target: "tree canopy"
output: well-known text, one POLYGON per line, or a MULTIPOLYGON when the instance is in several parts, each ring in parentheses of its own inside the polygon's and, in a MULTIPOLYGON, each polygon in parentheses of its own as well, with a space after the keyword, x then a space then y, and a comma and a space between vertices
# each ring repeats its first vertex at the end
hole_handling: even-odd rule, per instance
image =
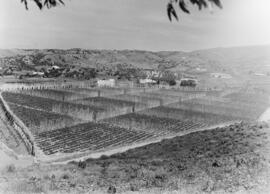
MULTIPOLYGON (((183 13, 190 14, 189 8, 188 7, 188 3, 192 5, 193 6, 197 6, 199 10, 202 10, 204 8, 208 8, 211 10, 214 5, 220 8, 222 8, 222 4, 221 4, 220 0, 169 0, 167 4, 167 9, 166 7, 168 17, 171 22, 173 17, 174 18, 178 21, 179 20, 175 7, 178 6, 183 13)), ((47 7, 48 9, 59 5, 64 5, 64 1, 62 0, 21 0, 22 3, 24 3, 26 9, 28 10, 28 3, 29 1, 33 1, 39 8, 40 10, 44 8, 42 7, 47 7)))

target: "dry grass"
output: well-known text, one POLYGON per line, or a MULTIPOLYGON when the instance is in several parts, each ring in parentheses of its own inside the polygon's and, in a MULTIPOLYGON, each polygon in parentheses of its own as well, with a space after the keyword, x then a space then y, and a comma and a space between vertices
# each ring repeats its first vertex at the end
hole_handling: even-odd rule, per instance
POLYGON ((101 193, 114 192, 115 188, 117 193, 232 193, 266 193, 270 186, 270 151, 269 127, 262 124, 240 124, 214 130, 194 133, 138 148, 119 154, 108 157, 105 156, 99 159, 91 159, 79 164, 75 162, 66 165, 34 166, 24 169, 16 169, 16 173, 11 172, 7 172, 3 175, 8 179, 9 186, 5 187, 5 192, 10 191, 21 191, 28 192, 47 193, 101 193), (32 180, 36 183, 27 183, 32 180), (17 187, 13 187, 16 182, 17 187))

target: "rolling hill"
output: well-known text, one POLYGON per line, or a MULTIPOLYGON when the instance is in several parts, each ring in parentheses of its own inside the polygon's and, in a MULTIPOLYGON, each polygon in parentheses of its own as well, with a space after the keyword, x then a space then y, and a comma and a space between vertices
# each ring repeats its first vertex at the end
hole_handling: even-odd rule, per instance
POLYGON ((0 50, 0 67, 7 66, 10 61, 18 60, 22 63, 26 61, 34 67, 36 66, 40 66, 56 64, 60 66, 68 66, 66 65, 81 67, 108 68, 113 68, 120 64, 125 67, 130 67, 134 68, 147 69, 151 68, 156 69, 169 69, 175 71, 192 71, 199 67, 207 70, 207 72, 228 72, 236 74, 240 74, 244 72, 255 71, 265 72, 266 71, 270 71, 270 45, 265 46, 234 47, 230 48, 216 48, 204 50, 199 50, 190 52, 172 51, 165 51, 157 52, 133 50, 88 50, 76 48, 67 50, 53 49, 35 50, 37 49, 29 50, 16 49, 12 50, 0 50))

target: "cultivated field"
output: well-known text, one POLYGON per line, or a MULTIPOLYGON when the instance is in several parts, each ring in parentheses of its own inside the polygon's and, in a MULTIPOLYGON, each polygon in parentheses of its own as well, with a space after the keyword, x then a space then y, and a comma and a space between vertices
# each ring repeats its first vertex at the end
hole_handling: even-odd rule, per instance
POLYGON ((35 149, 42 151, 42 158, 56 159, 68 157, 75 157, 83 154, 96 153, 136 145, 141 143, 154 142, 167 137, 177 136, 179 134, 186 133, 219 125, 226 125, 243 121, 252 121, 258 119, 268 106, 268 97, 261 95, 255 99, 255 94, 244 92, 240 90, 235 92, 217 91, 205 91, 150 88, 71 88, 37 89, 30 89, 7 91, 1 93, 5 108, 1 115, 4 119, 7 111, 12 111, 6 119, 16 121, 20 124, 24 139, 30 144, 35 146, 29 150, 35 149), (28 141, 27 137, 32 137, 28 141))
POLYGON ((89 159, 83 162, 73 162, 68 164, 46 165, 34 165, 27 168, 21 169, 10 166, 3 172, 2 176, 5 179, 0 179, 0 190, 4 193, 71 193, 92 193, 96 194, 105 193, 110 193, 114 190, 118 193, 141 193, 145 194, 168 193, 183 193, 187 194, 192 193, 262 193, 269 194, 270 182, 270 173, 269 169, 270 155, 270 139, 269 126, 242 124, 244 123, 212 130, 193 133, 171 139, 167 139, 157 143, 134 149, 121 153, 110 156, 103 156, 97 159, 89 159))

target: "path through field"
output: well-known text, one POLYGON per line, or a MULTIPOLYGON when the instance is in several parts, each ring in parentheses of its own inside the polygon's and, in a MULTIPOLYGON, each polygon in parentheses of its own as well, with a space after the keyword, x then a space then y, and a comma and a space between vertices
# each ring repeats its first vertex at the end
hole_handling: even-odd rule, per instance
MULTIPOLYGON (((264 113, 260 116, 259 121, 266 122, 270 122, 270 107, 268 107, 264 113)), ((270 101, 270 96, 269 98, 269 103, 270 101)))
POLYGON ((8 167, 8 166, 13 165, 17 167, 25 167, 29 166, 33 164, 34 158, 30 156, 23 156, 21 155, 19 156, 15 153, 9 148, 7 146, 0 142, 0 170, 1 170, 8 167))
POLYGON ((270 106, 262 115, 259 119, 259 121, 263 121, 268 122, 270 121, 270 106))

